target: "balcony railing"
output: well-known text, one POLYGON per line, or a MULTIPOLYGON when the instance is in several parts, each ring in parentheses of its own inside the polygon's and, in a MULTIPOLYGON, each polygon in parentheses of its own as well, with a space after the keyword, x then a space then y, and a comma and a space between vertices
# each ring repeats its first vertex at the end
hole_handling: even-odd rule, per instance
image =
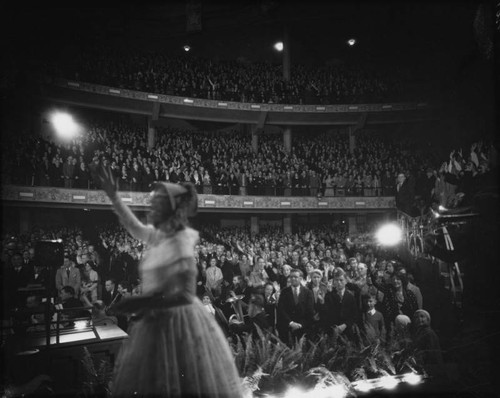
POLYGON ((393 196, 396 189, 389 187, 384 188, 344 187, 331 187, 327 188, 323 187, 318 188, 304 187, 291 187, 272 185, 249 186, 245 187, 218 185, 197 185, 196 187, 198 194, 232 195, 267 196, 297 196, 306 197, 310 196, 315 197, 334 197, 343 196, 358 197, 363 196, 367 197, 386 196, 393 196))
POLYGON ((241 98, 237 101, 225 100, 213 98, 209 99, 200 96, 180 95, 171 95, 120 88, 85 82, 62 79, 56 79, 54 85, 67 89, 116 97, 178 105, 190 107, 198 107, 220 109, 276 112, 297 113, 351 113, 374 112, 415 111, 435 107, 427 102, 411 101, 399 101, 379 102, 374 98, 365 98, 366 102, 353 103, 340 101, 342 103, 335 102, 325 105, 325 99, 319 99, 317 104, 301 104, 263 103, 241 102, 241 98))
MULTIPOLYGON (((207 211, 221 210, 254 212, 262 210, 279 211, 340 210, 387 210, 396 208, 394 196, 351 196, 355 193, 347 191, 348 195, 341 196, 341 192, 337 191, 337 196, 319 196, 309 189, 308 191, 282 188, 273 187, 283 196, 261 195, 256 195, 259 191, 250 194, 240 187, 237 194, 230 194, 230 187, 208 186, 198 186, 198 208, 207 211)), ((82 208, 108 208, 112 206, 104 191, 96 189, 30 186, 8 185, 3 184, 0 197, 5 205, 22 206, 40 206, 82 208)), ((120 189, 118 193, 124 202, 136 210, 148 210, 151 197, 149 191, 135 191, 120 189)))
MULTIPOLYGON (((293 187, 273 184, 269 185, 264 184, 249 186, 236 186, 220 184, 195 184, 196 189, 198 194, 216 195, 269 196, 336 197, 340 197, 346 196, 353 197, 360 197, 395 196, 395 186, 377 187, 328 187, 322 186, 318 188, 306 187, 293 187)), ((25 186, 34 186, 79 189, 98 189, 91 180, 82 184, 74 180, 65 180, 59 184, 51 184, 47 182, 37 182, 33 176, 28 176, 16 182, 7 181, 6 184, 25 186)), ((123 191, 140 192, 149 192, 153 188, 140 184, 118 181, 119 190, 123 191)))

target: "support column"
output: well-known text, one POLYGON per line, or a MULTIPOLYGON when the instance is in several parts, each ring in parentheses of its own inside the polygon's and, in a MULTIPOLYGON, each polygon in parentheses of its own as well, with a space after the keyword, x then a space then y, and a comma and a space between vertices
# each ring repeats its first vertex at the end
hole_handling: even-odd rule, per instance
POLYGON ((48 140, 52 140, 54 135, 52 125, 50 121, 50 116, 49 112, 45 111, 46 112, 40 112, 39 117, 34 118, 34 126, 37 130, 39 135, 44 139, 48 140))
POLYGON ((251 235, 254 235, 259 233, 259 217, 255 216, 251 216, 251 235))
POLYGON ((254 153, 258 153, 258 147, 259 147, 258 143, 259 139, 258 135, 258 130, 257 126, 253 126, 251 127, 252 141, 252 150, 254 153))
POLYGON ((353 126, 349 126, 349 150, 352 155, 356 146, 355 132, 356 132, 355 128, 353 126))
POLYGON ((290 80, 290 44, 288 27, 286 24, 284 27, 283 48, 283 78, 286 82, 290 80))
POLYGON ((26 208, 21 208, 19 211, 19 229, 20 233, 25 233, 31 231, 32 221, 31 213, 30 209, 26 208))
POLYGON ((148 118, 148 149, 152 149, 155 147, 156 141, 157 132, 156 127, 153 122, 151 118, 148 118))
POLYGON ((286 234, 292 234, 292 218, 290 214, 286 214, 283 218, 283 233, 286 234))
POLYGON ((349 235, 356 234, 358 233, 356 217, 354 216, 349 216, 347 219, 348 225, 348 229, 349 235))
POLYGON ((283 133, 283 140, 284 148, 286 153, 290 153, 292 148, 292 132, 291 127, 286 127, 283 133))

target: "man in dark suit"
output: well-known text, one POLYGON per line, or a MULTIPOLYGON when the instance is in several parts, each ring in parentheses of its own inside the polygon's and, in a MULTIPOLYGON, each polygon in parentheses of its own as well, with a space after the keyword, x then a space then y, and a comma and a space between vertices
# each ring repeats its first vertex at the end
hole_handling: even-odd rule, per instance
POLYGON ((59 294, 61 301, 62 306, 64 310, 72 309, 76 310, 65 311, 62 317, 67 319, 85 317, 89 315, 88 311, 81 308, 85 306, 81 300, 75 297, 75 291, 72 286, 67 285, 62 287, 59 294))
POLYGON ((356 321, 358 312, 355 295, 346 288, 347 281, 345 271, 338 267, 334 272, 333 284, 334 289, 326 294, 325 301, 322 314, 320 316, 324 321, 327 332, 336 331, 339 335, 342 334, 350 337, 352 333, 352 327, 356 321))
POLYGON ((145 165, 145 170, 142 181, 142 191, 145 192, 152 190, 154 181, 155 181, 155 177, 149 166, 145 165))
POLYGON ((9 285, 14 290, 25 287, 28 283, 31 276, 32 269, 24 265, 23 260, 21 253, 17 252, 11 257, 11 262, 12 266, 8 270, 5 278, 9 285))
POLYGON ((293 269, 290 274, 291 285, 283 289, 280 295, 278 303, 278 319, 277 326, 280 337, 283 341, 289 345, 293 344, 294 340, 302 337, 305 333, 309 332, 313 322, 314 310, 314 301, 313 292, 309 289, 301 285, 302 275, 301 270, 293 269))
POLYGON ((16 251, 11 258, 11 265, 6 270, 4 276, 3 287, 5 294, 4 296, 5 300, 5 308, 10 309, 24 304, 22 298, 18 293, 18 289, 26 287, 29 282, 31 275, 30 270, 24 266, 22 254, 16 251))
POLYGON ((311 282, 307 283, 305 286, 313 292, 314 304, 314 311, 313 334, 318 335, 322 331, 323 325, 320 318, 323 308, 327 291, 327 285, 322 281, 323 277, 322 271, 318 269, 314 269, 310 274, 311 278, 311 282))
POLYGON ((105 291, 104 291, 102 296, 102 300, 105 306, 108 307, 116 303, 121 299, 121 295, 118 291, 115 280, 113 279, 107 279, 105 282, 105 291))
POLYGON ((122 294, 118 291, 118 287, 116 281, 112 278, 108 278, 105 282, 105 289, 102 295, 102 300, 104 307, 105 314, 109 316, 116 316, 117 320, 117 324, 122 330, 127 331, 128 327, 128 321, 126 316, 122 314, 117 314, 114 309, 114 306, 119 303, 122 298, 122 294))
POLYGON ((275 288, 272 282, 267 282, 264 288, 264 301, 263 308, 268 320, 270 325, 272 326, 272 330, 274 331, 276 327, 276 317, 277 301, 275 293, 275 288))
POLYGON ((61 315, 61 325, 67 328, 71 328, 75 326, 75 320, 79 318, 89 318, 90 316, 89 310, 82 308, 86 306, 81 300, 75 297, 75 291, 73 287, 68 285, 64 285, 59 291, 60 303, 62 306, 63 311, 61 315))
POLYGON ((24 250, 26 251, 23 251, 23 267, 26 267, 30 272, 30 273, 34 271, 34 267, 35 263, 33 259, 31 259, 30 255, 28 250, 24 250))
POLYGON ((34 266, 34 270, 29 279, 28 284, 33 285, 41 285, 48 288, 49 286, 49 272, 46 267, 44 267, 40 265, 35 264, 34 266))
POLYGON ((396 203, 396 207, 407 214, 413 215, 414 211, 413 211, 415 196, 415 189, 414 185, 411 180, 406 177, 404 173, 399 173, 397 178, 396 193, 396 198, 395 196, 396 203))

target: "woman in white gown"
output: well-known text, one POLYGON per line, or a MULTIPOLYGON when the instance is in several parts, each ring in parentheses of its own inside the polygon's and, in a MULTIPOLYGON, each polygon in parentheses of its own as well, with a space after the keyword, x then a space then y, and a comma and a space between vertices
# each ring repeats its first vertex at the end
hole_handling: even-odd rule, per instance
POLYGON ((93 172, 94 177, 108 195, 121 222, 132 236, 143 241, 148 249, 139 267, 142 282, 143 296, 121 300, 118 310, 135 314, 137 318, 128 329, 129 337, 122 347, 115 366, 112 388, 113 397, 121 396, 204 397, 242 397, 241 383, 230 347, 222 331, 211 314, 206 311, 201 302, 195 295, 197 270, 194 257, 194 249, 198 239, 198 232, 187 226, 189 217, 196 213, 197 197, 194 185, 190 183, 183 184, 157 183, 151 198, 150 224, 143 225, 117 195, 117 184, 109 169, 99 166, 93 172))

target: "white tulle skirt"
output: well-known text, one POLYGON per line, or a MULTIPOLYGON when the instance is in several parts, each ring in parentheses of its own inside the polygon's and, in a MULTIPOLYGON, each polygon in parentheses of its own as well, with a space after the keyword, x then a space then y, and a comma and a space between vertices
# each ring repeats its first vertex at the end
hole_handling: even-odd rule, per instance
POLYGON ((241 383, 229 344, 215 319, 203 306, 199 299, 194 298, 191 304, 149 310, 144 317, 132 324, 129 330, 129 339, 125 341, 118 355, 113 377, 112 390, 112 397, 151 397, 243 397, 241 383))

